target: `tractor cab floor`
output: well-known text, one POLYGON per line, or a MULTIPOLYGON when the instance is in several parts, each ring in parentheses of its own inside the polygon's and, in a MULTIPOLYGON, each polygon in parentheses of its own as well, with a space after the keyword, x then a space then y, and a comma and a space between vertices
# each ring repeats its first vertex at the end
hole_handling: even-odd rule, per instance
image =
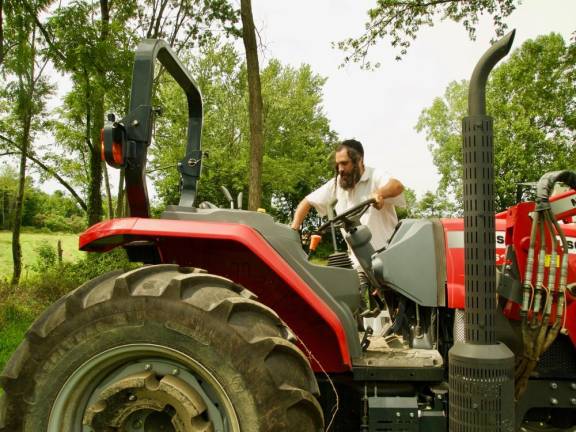
POLYGON ((435 368, 442 369, 444 364, 443 358, 437 350, 433 349, 427 349, 409 348, 400 337, 392 336, 393 337, 373 336, 369 338, 370 343, 366 350, 363 352, 361 357, 353 359, 353 367, 365 367, 405 368, 409 369, 414 368, 435 368))

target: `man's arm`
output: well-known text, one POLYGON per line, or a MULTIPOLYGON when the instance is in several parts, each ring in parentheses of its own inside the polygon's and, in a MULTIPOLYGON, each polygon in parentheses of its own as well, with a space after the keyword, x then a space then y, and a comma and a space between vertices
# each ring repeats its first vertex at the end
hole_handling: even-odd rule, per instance
POLYGON ((311 210, 312 206, 305 197, 299 204, 295 212, 293 222, 292 220, 291 228, 294 230, 299 230, 302 223, 309 212, 311 210))
POLYGON ((388 182, 383 186, 379 188, 375 191, 374 198, 376 199, 376 203, 373 205, 378 209, 382 208, 385 199, 397 197, 399 195, 404 191, 404 187, 402 183, 398 180, 391 177, 388 182))

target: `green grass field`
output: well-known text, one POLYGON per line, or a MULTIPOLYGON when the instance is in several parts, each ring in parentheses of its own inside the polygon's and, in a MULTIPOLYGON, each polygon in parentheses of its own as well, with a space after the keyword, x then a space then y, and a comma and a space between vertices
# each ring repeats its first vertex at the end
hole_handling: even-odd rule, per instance
POLYGON ((15 289, 7 287, 12 275, 12 233, 8 231, 0 231, 0 280, 3 280, 0 289, 0 370, 21 341, 24 333, 40 312, 47 306, 38 302, 34 297, 27 283, 28 276, 32 276, 34 272, 34 266, 37 261, 37 248, 46 242, 56 250, 58 240, 62 241, 63 257, 64 262, 73 262, 81 258, 85 253, 78 250, 78 238, 77 234, 51 233, 22 233, 21 238, 23 262, 22 285, 15 289))
MULTIPOLYGON (((64 261, 72 262, 82 257, 84 253, 78 250, 78 235, 66 233, 29 233, 23 232, 21 237, 23 264, 23 278, 25 279, 28 272, 33 271, 32 267, 36 262, 36 254, 35 250, 41 245, 46 242, 56 249, 58 240, 62 240, 63 258, 64 261)), ((0 231, 0 278, 9 279, 12 274, 12 233, 9 231, 0 231)))

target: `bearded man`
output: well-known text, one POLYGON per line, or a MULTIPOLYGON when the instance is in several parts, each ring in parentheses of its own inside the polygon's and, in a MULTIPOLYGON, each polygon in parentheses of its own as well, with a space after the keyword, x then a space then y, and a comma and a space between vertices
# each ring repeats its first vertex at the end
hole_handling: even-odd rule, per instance
POLYGON ((314 207, 321 216, 325 216, 330 205, 335 205, 336 214, 340 214, 352 207, 372 197, 376 200, 375 204, 361 217, 360 222, 368 226, 372 234, 371 242, 374 249, 378 250, 385 246, 394 229, 398 222, 395 206, 405 206, 405 200, 403 195, 404 187, 399 180, 389 177, 384 171, 364 166, 364 152, 362 144, 358 140, 350 139, 338 144, 335 150, 335 163, 336 177, 305 197, 298 205, 291 226, 293 230, 298 230, 309 211, 314 207))

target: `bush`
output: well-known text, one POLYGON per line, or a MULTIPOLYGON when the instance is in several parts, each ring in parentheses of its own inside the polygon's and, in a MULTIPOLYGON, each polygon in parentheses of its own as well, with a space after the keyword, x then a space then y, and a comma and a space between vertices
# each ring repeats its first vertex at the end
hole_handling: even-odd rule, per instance
POLYGON ((44 309, 63 296, 89 280, 109 271, 120 269, 127 271, 139 265, 129 262, 125 251, 121 248, 102 254, 93 253, 73 263, 59 263, 57 259, 57 253, 54 247, 46 242, 35 249, 38 256, 35 266, 36 274, 22 280, 19 286, 11 287, 8 280, 0 278, 0 342, 0 370, 21 341, 26 330, 44 309))
POLYGON ((33 220, 34 226, 49 232, 60 232, 77 233, 83 231, 86 227, 86 222, 84 218, 78 215, 74 215, 67 217, 57 214, 48 214, 40 213, 35 215, 33 220))
MULTIPOLYGON (((106 253, 90 253, 85 258, 72 263, 55 263, 54 265, 44 267, 43 271, 31 279, 30 284, 32 290, 39 300, 46 304, 50 304, 87 281, 107 272, 120 269, 126 271, 136 268, 140 265, 129 261, 125 251, 121 247, 106 253)), ((46 263, 51 259, 47 257, 44 262, 46 263)), ((49 252, 45 251, 48 257, 49 252)))
POLYGON ((33 266, 33 270, 37 271, 39 273, 45 272, 47 270, 56 266, 57 262, 57 250, 46 241, 43 241, 39 246, 34 249, 34 251, 36 254, 36 262, 33 266))

